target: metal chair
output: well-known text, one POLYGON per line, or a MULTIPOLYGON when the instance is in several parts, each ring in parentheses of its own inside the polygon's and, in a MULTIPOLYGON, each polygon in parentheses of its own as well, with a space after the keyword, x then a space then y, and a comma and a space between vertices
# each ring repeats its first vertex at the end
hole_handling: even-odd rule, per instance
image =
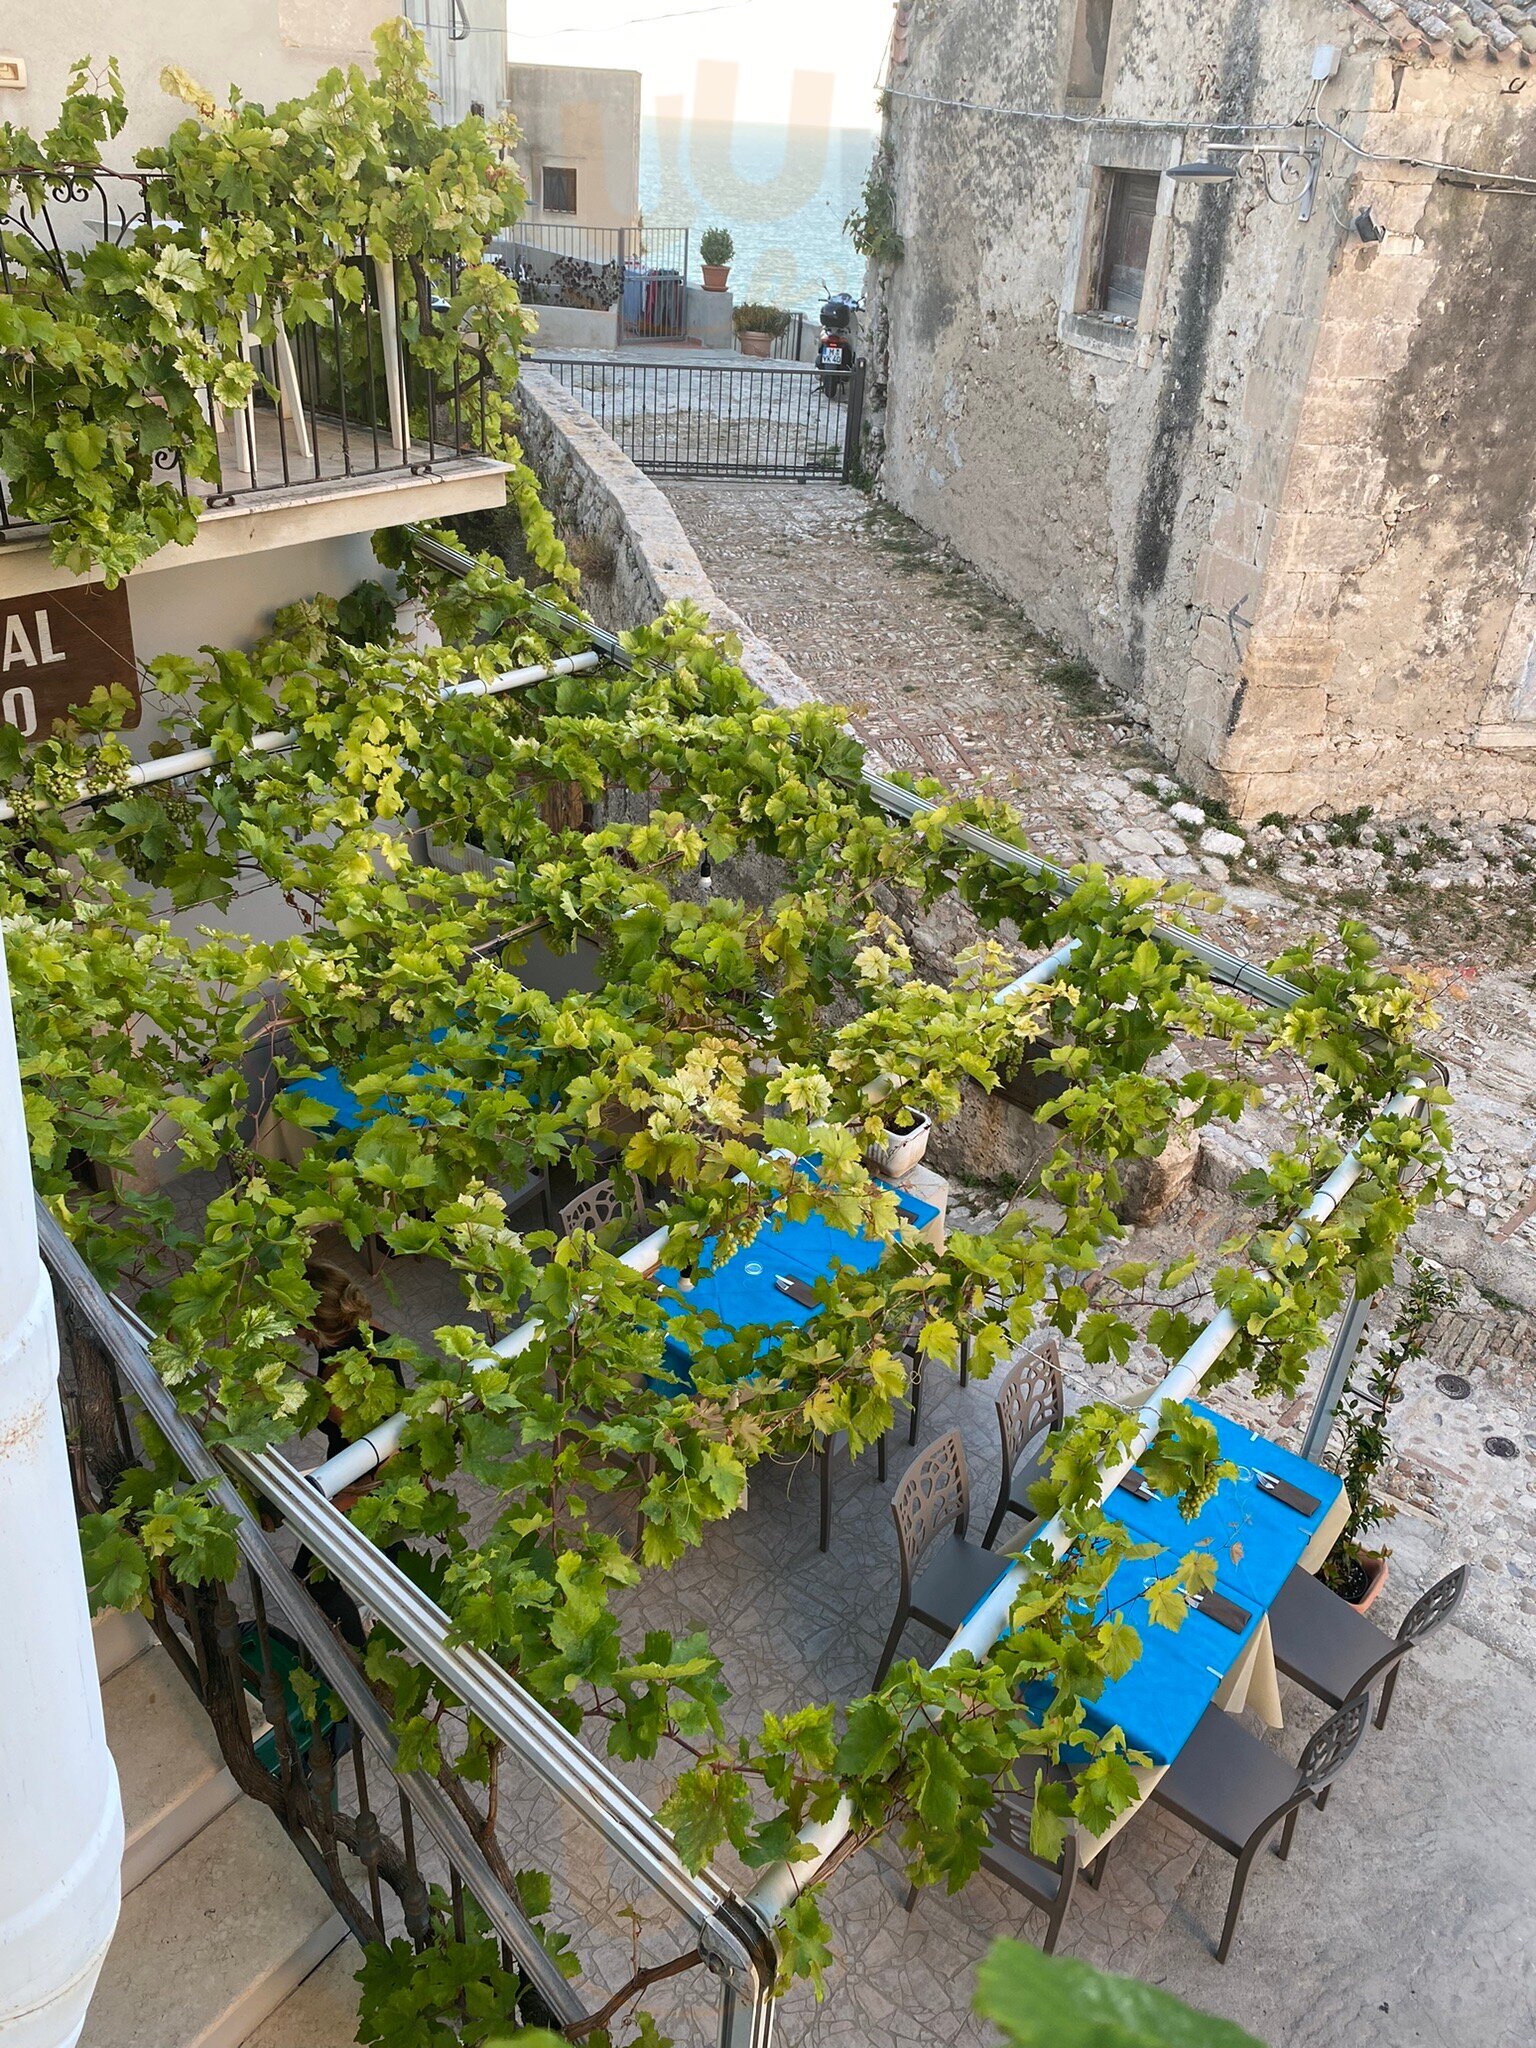
POLYGON ((961 1436, 952 1430, 924 1451, 903 1476, 891 1503, 900 1553, 901 1585, 897 1610, 874 1679, 876 1687, 884 1680, 909 1619, 950 1636, 1011 1566, 965 1536, 969 1518, 968 1475, 961 1436))
MULTIPOLYGON (((1016 1793, 1002 1793, 988 1814, 989 1840, 980 1857, 981 1867, 1002 1880, 1048 1916, 1045 1934, 1039 1946, 1046 1956, 1054 1953, 1080 1870, 1075 1828, 1069 1822, 1060 1854, 1054 1863, 1043 1860, 1030 1849, 1031 1803, 1016 1793)), ((918 1893, 915 1885, 909 1889, 905 1908, 910 1914, 918 1893)))
POLYGON ((1311 1799, 1321 1806, 1332 1781, 1352 1755, 1365 1731, 1369 1712, 1369 1697, 1361 1693, 1347 1700, 1310 1738, 1297 1765, 1288 1763, 1218 1706, 1209 1706, 1167 1773, 1150 1789, 1152 1797, 1235 1858, 1237 1864, 1216 1959, 1226 1962, 1252 1861, 1277 1825, 1284 1823, 1276 1854, 1287 1858, 1299 1809, 1311 1799))
MULTIPOLYGON (((909 1445, 916 1446, 924 1393, 926 1360, 918 1348, 918 1341, 923 1325, 921 1318, 916 1318, 910 1325, 900 1347, 901 1352, 909 1361, 909 1396, 910 1402, 909 1445)), ((960 1341, 958 1364, 958 1379, 962 1389, 969 1384, 969 1339, 962 1337, 960 1341)))
POLYGON ((1339 1707, 1345 1699, 1369 1692, 1380 1678, 1383 1682, 1374 1725, 1384 1727, 1402 1661, 1416 1643, 1439 1627, 1457 1607, 1467 1584, 1468 1567, 1463 1563, 1423 1594, 1405 1616, 1394 1639, 1299 1567, 1290 1574, 1269 1612, 1275 1659, 1278 1669, 1331 1707, 1339 1707))
POLYGON ((638 1182, 633 1182, 634 1194, 632 1203, 621 1196, 613 1179, 605 1178, 584 1189, 559 1210, 561 1233, 568 1235, 579 1229, 599 1232, 612 1225, 626 1221, 643 1222, 646 1214, 644 1195, 638 1182))
POLYGON ((997 1501, 983 1541, 989 1551, 1007 1514, 1012 1511, 1033 1526, 1039 1518, 1028 1498, 1028 1489, 1048 1473, 1043 1444, 1049 1432, 1061 1426, 1065 1413, 1063 1381, 1056 1342, 1049 1338, 1019 1358, 1006 1375, 996 1400, 1001 1446, 1001 1474, 997 1501))

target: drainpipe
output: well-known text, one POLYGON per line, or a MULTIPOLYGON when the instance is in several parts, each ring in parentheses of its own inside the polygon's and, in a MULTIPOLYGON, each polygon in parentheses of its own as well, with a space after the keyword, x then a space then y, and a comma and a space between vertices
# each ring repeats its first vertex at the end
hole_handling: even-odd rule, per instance
POLYGON ((5 2048, 74 2048, 118 1919, 123 1820, 116 1772, 106 1742, 58 1390, 58 1344, 51 1288, 40 1260, 8 983, 0 944, 0 1557, 5 1567, 0 1593, 0 1845, 0 2043, 5 2048))

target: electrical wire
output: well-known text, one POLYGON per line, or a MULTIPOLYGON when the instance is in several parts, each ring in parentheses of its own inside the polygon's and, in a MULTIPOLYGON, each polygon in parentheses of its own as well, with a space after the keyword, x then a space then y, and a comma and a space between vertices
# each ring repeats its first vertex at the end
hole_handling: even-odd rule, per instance
POLYGON ((1114 127, 1181 134, 1196 131, 1207 134, 1248 134, 1290 131, 1303 124, 1298 120, 1220 124, 1198 116, 1168 119, 1072 114, 1044 109, 1020 107, 974 101, 967 98, 954 99, 886 85, 884 92, 891 96, 940 107, 1037 121, 1048 124, 1090 128, 1114 127))
MULTIPOLYGON (((760 4, 763 0, 710 0, 710 4, 601 21, 593 24, 541 30, 518 30, 471 24, 463 31, 462 35, 483 34, 501 36, 518 40, 543 40, 575 35, 602 35, 619 28, 740 10, 760 4)), ((412 22, 415 27, 426 31, 447 32, 459 39, 463 38, 447 23, 428 19, 412 22)))
MULTIPOLYGON (((1315 84, 1303 113, 1291 121, 1222 124, 1195 117, 1165 119, 1075 114, 940 96, 888 85, 881 89, 891 97, 949 109, 1041 122, 1045 124, 1091 129, 1111 127, 1149 132, 1250 135, 1293 131, 1313 125, 1361 161, 1443 173, 1476 181, 1480 187, 1518 196, 1536 195, 1536 179, 1519 174, 1368 150, 1323 118, 1317 110, 1318 89, 1315 84)), ((1355 109, 1348 113, 1363 113, 1369 110, 1355 109)))
POLYGON ((1429 170, 1489 183, 1515 196, 1536 195, 1536 179, 1515 173, 1477 168, 1443 162, 1368 150, 1320 116, 1315 116, 1316 125, 1359 160, 1405 168, 1429 170))

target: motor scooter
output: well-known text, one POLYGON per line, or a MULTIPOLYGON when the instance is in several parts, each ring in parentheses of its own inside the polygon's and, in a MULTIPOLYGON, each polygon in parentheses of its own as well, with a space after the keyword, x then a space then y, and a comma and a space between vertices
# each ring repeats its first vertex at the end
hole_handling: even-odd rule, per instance
POLYGON ((818 370, 823 372, 820 380, 823 394, 837 402, 846 402, 851 372, 857 360, 853 331, 856 316, 862 309, 861 301, 849 292, 828 293, 820 309, 820 332, 815 359, 818 370))

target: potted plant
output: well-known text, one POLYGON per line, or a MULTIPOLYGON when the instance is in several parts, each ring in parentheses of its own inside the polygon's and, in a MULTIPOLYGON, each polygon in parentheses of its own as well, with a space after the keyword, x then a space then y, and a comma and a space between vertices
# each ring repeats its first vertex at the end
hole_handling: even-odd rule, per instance
POLYGON ((704 230, 699 243, 704 290, 721 291, 726 289, 730 264, 734 254, 734 241, 728 230, 721 226, 713 226, 704 230))
POLYGON ((1389 1551, 1367 1548, 1361 1539, 1397 1513, 1394 1504, 1372 1495, 1372 1487, 1392 1454, 1387 1414, 1396 1399, 1404 1366, 1424 1356, 1424 1338, 1438 1314, 1454 1297, 1454 1287, 1416 1254, 1409 1253, 1410 1279, 1404 1306, 1378 1358, 1371 1363, 1363 1391, 1350 1382, 1339 1404, 1340 1444, 1335 1460, 1349 1503, 1349 1516, 1319 1575, 1332 1591, 1364 1614, 1379 1596, 1387 1580, 1389 1551))
POLYGON ((770 354, 773 341, 787 330, 791 316, 788 312, 768 305, 750 303, 734 308, 733 323, 743 354, 758 358, 767 358, 770 354))
POLYGON ((931 1129, 931 1120, 922 1112, 898 1105, 884 1121, 886 1134, 885 1139, 869 1141, 864 1152, 865 1164, 873 1171, 891 1179, 900 1179, 912 1171, 924 1157, 931 1129))

